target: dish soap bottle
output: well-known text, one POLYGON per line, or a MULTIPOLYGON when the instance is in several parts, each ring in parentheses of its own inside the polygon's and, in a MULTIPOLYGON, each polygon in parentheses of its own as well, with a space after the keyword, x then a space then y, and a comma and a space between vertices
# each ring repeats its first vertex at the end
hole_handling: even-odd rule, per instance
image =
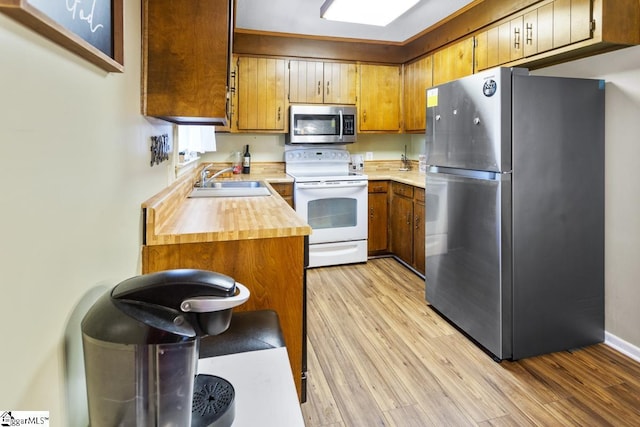
POLYGON ((251 155, 249 151, 249 145, 246 145, 245 150, 243 157, 242 172, 244 174, 249 174, 250 172, 251 155))

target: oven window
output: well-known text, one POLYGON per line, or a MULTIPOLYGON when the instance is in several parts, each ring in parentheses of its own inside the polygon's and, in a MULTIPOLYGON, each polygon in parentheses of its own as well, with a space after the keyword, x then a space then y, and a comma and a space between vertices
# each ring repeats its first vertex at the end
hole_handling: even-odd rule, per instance
POLYGON ((317 114, 311 115, 301 115, 294 115, 294 135, 314 135, 321 136, 328 135, 330 136, 339 134, 339 127, 337 123, 339 118, 340 117, 334 114, 326 115, 317 114))
POLYGON ((313 200, 308 203, 308 222, 312 229, 341 228, 344 227, 353 227, 357 225, 357 200, 352 198, 330 198, 326 199, 319 199, 313 200))

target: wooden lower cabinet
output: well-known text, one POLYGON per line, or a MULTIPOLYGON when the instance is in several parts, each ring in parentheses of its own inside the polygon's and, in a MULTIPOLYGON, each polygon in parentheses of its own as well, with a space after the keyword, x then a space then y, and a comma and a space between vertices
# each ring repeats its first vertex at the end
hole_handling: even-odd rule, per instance
POLYGON ((425 263, 426 259, 425 248, 425 242, 426 238, 425 231, 425 190, 421 188, 414 188, 414 203, 413 207, 414 211, 413 238, 413 265, 416 269, 418 271, 423 274, 425 273, 425 263))
POLYGON ((424 216, 425 202, 424 189, 401 183, 393 182, 390 203, 389 231, 390 235, 390 247, 392 254, 424 275, 425 269, 425 245, 424 216))
POLYGON ((388 252, 388 191, 389 181, 370 181, 368 188, 368 251, 369 255, 380 255, 388 252))
POLYGON ((293 183, 269 183, 275 191, 293 208, 294 207, 293 200, 293 183))
POLYGON ((390 203, 390 216, 389 227, 391 252, 396 256, 407 264, 411 265, 413 260, 413 187, 409 185, 395 182, 393 182, 390 203))
POLYGON ((305 281, 304 256, 305 244, 304 235, 278 238, 163 245, 143 246, 142 270, 144 274, 170 269, 189 268, 204 269, 229 275, 249 289, 251 293, 249 300, 244 304, 233 309, 237 311, 271 309, 277 312, 286 344, 295 383, 300 399, 303 391, 303 343, 305 339, 303 328, 304 315, 305 281))

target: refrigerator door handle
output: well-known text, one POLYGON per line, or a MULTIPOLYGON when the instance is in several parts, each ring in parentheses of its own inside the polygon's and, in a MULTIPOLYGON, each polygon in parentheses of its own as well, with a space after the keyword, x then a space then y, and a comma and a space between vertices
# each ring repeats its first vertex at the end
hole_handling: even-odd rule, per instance
POLYGON ((483 180, 500 181, 505 179, 505 177, 510 178, 512 172, 507 172, 503 173, 487 171, 471 170, 466 169, 452 168, 437 166, 427 166, 427 172, 457 176, 483 180))

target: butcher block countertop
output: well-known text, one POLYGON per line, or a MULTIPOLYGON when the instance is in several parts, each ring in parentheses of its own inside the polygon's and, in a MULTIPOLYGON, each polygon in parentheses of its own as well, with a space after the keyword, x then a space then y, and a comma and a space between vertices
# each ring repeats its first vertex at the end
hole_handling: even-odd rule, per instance
MULTIPOLYGON (((199 171, 206 165, 201 165, 191 172, 185 174, 164 190, 142 203, 142 207, 145 213, 145 245, 159 245, 193 243, 300 236, 311 234, 311 227, 297 216, 295 212, 269 184, 274 183, 292 183, 294 179, 285 174, 283 163, 252 165, 252 174, 222 175, 219 180, 260 180, 266 182, 272 195, 263 197, 235 197, 187 198, 200 176, 199 171)), ((417 162, 413 162, 409 171, 399 171, 400 162, 385 161, 377 162, 365 162, 365 172, 371 180, 387 180, 400 182, 418 187, 425 188, 425 175, 418 172, 417 162)), ((223 164, 210 168, 216 171, 228 166, 223 164)))
MULTIPOLYGON (((200 176, 201 166, 192 172, 184 175, 166 189, 141 204, 145 214, 145 245, 160 245, 271 238, 311 235, 311 227, 298 217, 296 213, 268 183, 293 183, 292 178, 276 168, 258 168, 251 174, 223 175, 218 180, 264 180, 272 194, 268 196, 256 197, 215 197, 187 198, 200 176)), ((211 168, 214 172, 223 168, 224 166, 211 168)))
POLYGON ((414 161, 411 161, 411 167, 409 171, 403 171, 399 170, 402 165, 400 161, 367 161, 365 163, 364 172, 370 181, 379 180, 386 180, 399 182, 421 188, 425 188, 426 174, 419 172, 418 162, 414 161))

